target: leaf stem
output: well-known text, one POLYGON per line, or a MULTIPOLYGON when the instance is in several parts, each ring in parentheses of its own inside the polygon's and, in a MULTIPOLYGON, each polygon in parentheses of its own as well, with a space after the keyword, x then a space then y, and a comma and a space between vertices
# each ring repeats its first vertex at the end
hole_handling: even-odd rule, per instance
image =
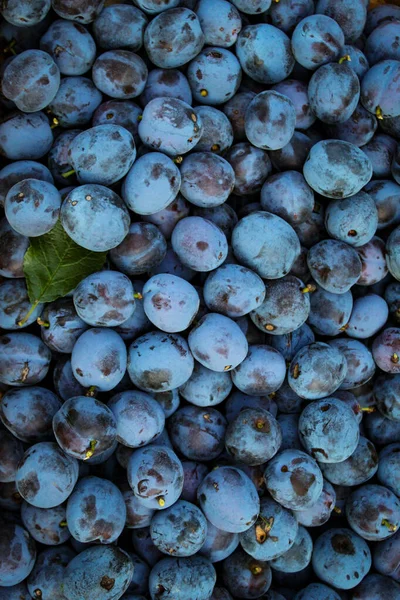
POLYGON ((33 313, 37 307, 39 303, 39 301, 35 301, 31 306, 28 312, 23 318, 23 319, 18 322, 18 326, 21 327, 24 325, 33 313))

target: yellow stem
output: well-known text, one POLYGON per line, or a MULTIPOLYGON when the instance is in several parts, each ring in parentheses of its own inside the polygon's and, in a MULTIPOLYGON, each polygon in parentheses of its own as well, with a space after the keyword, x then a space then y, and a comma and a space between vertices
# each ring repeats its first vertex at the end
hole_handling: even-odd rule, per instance
POLYGON ((66 172, 61 174, 61 175, 63 178, 67 178, 74 174, 76 170, 72 169, 66 172))
POLYGON ((31 306, 28 312, 23 319, 18 322, 18 326, 21 327, 26 323, 35 310, 39 304, 39 301, 35 301, 31 306))

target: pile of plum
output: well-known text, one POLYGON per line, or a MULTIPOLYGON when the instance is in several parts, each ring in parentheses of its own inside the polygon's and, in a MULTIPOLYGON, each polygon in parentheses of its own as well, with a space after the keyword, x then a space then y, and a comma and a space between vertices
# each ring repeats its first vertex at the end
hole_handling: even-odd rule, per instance
POLYGON ((400 5, 363 0, 99 0, 1 0, 0 14, 0 600, 400 600, 400 5))

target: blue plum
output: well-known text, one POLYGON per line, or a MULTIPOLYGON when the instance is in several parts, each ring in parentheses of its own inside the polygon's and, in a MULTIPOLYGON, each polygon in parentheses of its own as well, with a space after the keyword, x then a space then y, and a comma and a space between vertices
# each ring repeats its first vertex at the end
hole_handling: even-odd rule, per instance
POLYGON ((293 69, 295 62, 291 47, 290 40, 284 32, 272 25, 261 23, 253 25, 248 25, 242 29, 238 37, 236 48, 237 56, 244 71, 247 75, 257 82, 267 84, 274 84, 284 80, 289 76, 293 69))
POLYGON ((144 45, 147 53, 152 63, 158 67, 170 69, 179 67, 184 65, 198 55, 202 48, 204 43, 204 35, 198 17, 192 10, 182 7, 167 10, 156 16, 150 23, 146 29, 144 37, 144 45))
POLYGON ((74 346, 71 357, 71 362, 74 375, 80 384, 86 387, 93 387, 102 391, 108 391, 113 389, 120 382, 126 371, 127 359, 127 353, 125 345, 121 337, 113 330, 106 328, 91 328, 83 333, 78 339, 74 346))
MULTIPOLYGON (((307 84, 302 81, 293 79, 287 79, 274 85, 271 89, 289 98, 292 102, 295 108, 296 116, 296 129, 306 130, 314 124, 316 120, 316 118, 311 109, 308 96, 307 88, 307 84)), ((277 3, 273 5, 273 10, 279 4, 277 3)), ((270 13, 273 20, 273 12, 270 13)), ((282 7, 284 6, 285 2, 282 2, 282 7)), ((290 2, 293 0, 287 0, 290 2)), ((307 2, 310 0, 304 0, 307 2)))
POLYGON ((125 527, 129 529, 139 529, 150 526, 151 520, 155 510, 143 505, 138 498, 134 494, 130 488, 123 491, 122 492, 126 507, 126 520, 125 527))
POLYGON ((324 479, 323 490, 316 503, 312 507, 295 513, 298 523, 306 527, 318 527, 324 524, 330 519, 332 511, 335 509, 336 497, 336 492, 332 485, 324 479))
POLYGON ((242 20, 239 12, 231 3, 224 0, 200 0, 196 7, 195 11, 199 20, 201 28, 204 34, 205 42, 208 46, 231 47, 236 41, 239 33, 242 27, 242 20), (218 19, 215 18, 216 10, 218 13, 218 19))
POLYGON ((342 200, 335 200, 330 202, 325 213, 325 225, 330 236, 338 240, 345 242, 349 245, 359 247, 369 242, 374 236, 378 226, 378 211, 373 198, 364 192, 359 192, 358 194, 342 200))
POLYGON ((314 70, 322 65, 334 61, 340 57, 345 41, 345 37, 343 31, 338 23, 334 19, 324 15, 317 14, 304 17, 297 25, 293 32, 291 44, 293 53, 295 58, 298 63, 307 69, 314 70))
POLYGON ((77 76, 82 75, 88 71, 92 66, 94 62, 96 53, 96 45, 94 39, 86 28, 82 25, 78 24, 63 19, 59 19, 54 21, 46 32, 41 38, 40 43, 41 50, 47 52, 53 59, 62 74, 77 76))
POLYGON ((371 541, 380 541, 389 537, 398 529, 400 521, 400 501, 392 491, 381 485, 369 484, 360 487, 352 492, 348 498, 346 504, 346 515, 348 523, 353 530, 364 539, 371 541))
POLYGON ((49 548, 39 553, 34 567, 27 580, 27 586, 32 598, 39 598, 45 600, 63 600, 64 595, 62 591, 61 584, 65 568, 70 561, 77 555, 69 546, 62 546, 57 548, 49 548))
POLYGON ((270 564, 273 569, 284 573, 296 573, 303 570, 310 564, 311 560, 313 545, 312 539, 309 533, 305 527, 301 526, 298 529, 294 542, 290 549, 280 556, 272 560, 270 564))
MULTIPOLYGON (((68 152, 72 140, 82 131, 79 129, 73 129, 61 132, 56 139, 49 153, 48 160, 49 168, 56 182, 64 187, 66 180, 65 174, 68 176, 68 183, 73 184, 77 184, 77 178, 73 172, 70 176, 71 168, 68 152)), ((64 197, 62 193, 60 197, 64 197)))
POLYGON ((232 319, 216 313, 209 313, 202 317, 189 334, 188 343, 194 358, 204 366, 214 371, 220 372, 229 371, 235 368, 245 359, 248 349, 247 339, 238 325, 232 319))
POLYGON ((124 200, 129 208, 135 213, 141 215, 151 215, 165 209, 170 204, 175 200, 181 185, 181 174, 178 168, 170 158, 159 152, 149 152, 138 159, 130 169, 123 183, 122 194, 124 200))
POLYGON ((344 242, 339 240, 327 239, 315 244, 309 251, 307 255, 307 262, 311 275, 318 285, 327 291, 335 294, 342 294, 348 292, 360 277, 362 267, 360 258, 356 250, 344 242))
POLYGON ((31 303, 28 294, 26 284, 24 279, 21 278, 17 279, 7 279, 0 283, 0 328, 7 330, 17 330, 33 323, 40 315, 43 309, 43 304, 40 304, 33 310, 28 319, 27 318, 21 326, 21 321, 28 313, 31 307, 31 303))
POLYGON ((25 160, 22 161, 16 160, 2 168, 0 171, 0 204, 4 206, 5 199, 8 192, 15 184, 25 179, 33 179, 45 181, 50 183, 54 183, 53 176, 47 167, 40 163, 35 161, 25 160))
POLYGON ((375 544, 373 552, 373 564, 375 569, 381 574, 391 577, 394 581, 399 582, 399 545, 400 535, 398 531, 394 535, 381 542, 375 544))
POLYGON ((346 43, 351 43, 357 41, 362 34, 367 20, 367 6, 365 0, 344 0, 339 3, 334 0, 317 0, 315 13, 325 15, 335 20, 341 27, 345 36, 346 43))
MULTIPOLYGON (((233 139, 233 129, 229 118, 222 111, 210 106, 200 106, 196 108, 196 113, 201 119, 203 127, 203 132, 201 137, 196 146, 196 150, 202 152, 207 151, 211 151, 219 154, 226 150, 232 145, 233 139)), ((224 111, 229 102, 229 100, 223 107, 224 111)), ((232 99, 236 99, 237 93, 232 99)), ((221 0, 224 2, 227 0, 221 0)))
POLYGON ((131 282, 127 276, 116 271, 109 270, 107 271, 101 271, 88 276, 80 282, 73 292, 73 302, 78 315, 87 325, 97 326, 114 327, 120 325, 132 316, 135 310, 135 294, 133 286, 131 282))
POLYGON ((51 56, 46 52, 34 49, 30 49, 15 56, 4 68, 2 80, 2 92, 7 99, 11 100, 16 104, 17 108, 26 113, 31 113, 39 111, 48 106, 55 96, 58 90, 60 83, 60 72, 58 67, 51 56))
POLYGON ((0 418, 2 422, 17 439, 27 443, 32 443, 46 441, 52 439, 52 420, 54 415, 61 408, 61 403, 58 397, 50 390, 37 386, 22 388, 14 388, 8 391, 2 398, 0 406, 0 418))
POLYGON ((361 339, 372 337, 385 325, 389 313, 388 306, 385 300, 376 294, 368 294, 367 296, 361 297, 355 300, 352 312, 346 328, 346 333, 351 337, 361 339))
POLYGON ((206 558, 199 556, 181 559, 168 557, 161 560, 154 566, 150 574, 149 581, 149 589, 152 600, 157 600, 161 594, 164 600, 185 600, 190 596, 191 600, 208 600, 213 590, 216 580, 216 573, 214 567, 206 558))
POLYGON ((168 422, 168 429, 171 439, 173 445, 182 455, 191 460, 200 461, 206 461, 213 460, 219 456, 224 448, 224 440, 226 429, 226 422, 224 417, 216 410, 212 408, 205 409, 197 406, 185 406, 175 412, 168 422))
POLYGON ((139 135, 144 144, 152 149, 159 150, 164 153, 173 157, 183 154, 194 148, 202 134, 202 125, 201 118, 197 115, 190 105, 183 101, 176 98, 162 97, 157 97, 150 101, 144 109, 142 118, 139 124, 139 135))
POLYGON ((49 106, 51 113, 56 119, 59 125, 66 128, 77 127, 89 124, 95 111, 102 102, 102 95, 89 78, 80 76, 71 76, 62 79, 59 90, 49 106))
POLYGON ((195 101, 201 104, 212 105, 219 105, 225 102, 234 96, 239 87, 242 75, 241 66, 235 55, 227 49, 219 47, 207 47, 198 54, 189 64, 187 70, 187 77, 195 101))
POLYGON ((311 0, 281 0, 278 2, 272 2, 268 14, 273 25, 288 34, 290 34, 299 22, 304 18, 314 13, 314 2, 311 0))
POLYGON ((271 162, 267 152, 255 147, 247 142, 243 142, 234 145, 228 150, 225 156, 233 168, 235 173, 235 182, 234 193, 240 196, 244 196, 252 194, 260 190, 265 180, 271 172, 272 168, 271 162))
POLYGON ((159 392, 172 390, 184 384, 190 377, 193 371, 194 365, 193 357, 185 340, 180 335, 165 334, 159 331, 153 331, 136 339, 129 348, 128 363, 128 372, 132 381, 138 388, 148 392, 159 392))
POLYGON ((239 534, 240 543, 245 552, 257 560, 266 561, 270 561, 284 554, 292 547, 295 542, 298 530, 298 523, 295 514, 290 510, 282 506, 269 497, 262 497, 260 504, 260 511, 259 516, 255 524, 246 531, 239 534))
POLYGON ((160 97, 169 97, 176 98, 190 105, 192 104, 192 93, 187 78, 182 72, 177 69, 152 69, 149 73, 145 88, 140 98, 141 103, 144 108, 151 100, 160 97))
POLYGON ((322 342, 316 342, 305 346, 294 356, 289 369, 288 382, 290 386, 299 396, 308 400, 314 400, 328 396, 336 391, 342 384, 345 379, 347 371, 347 367, 345 355, 341 352, 340 348, 322 342))
POLYGON ((262 597, 268 590, 271 584, 272 578, 271 570, 268 562, 257 560, 250 556, 239 547, 235 552, 230 555, 223 563, 222 574, 222 579, 228 590, 237 597, 250 599, 262 597))
POLYGON ((250 103, 247 108, 245 115, 245 131, 248 140, 255 146, 265 150, 277 150, 282 148, 289 143, 294 133, 296 121, 296 114, 294 105, 290 98, 274 90, 259 93, 250 103))
POLYGON ((233 169, 229 162, 216 154, 208 152, 192 154, 184 158, 180 171, 182 180, 180 192, 190 203, 203 208, 215 207, 224 203, 228 198, 234 187, 235 181, 235 174, 233 169))
POLYGON ((281 430, 279 424, 270 412, 261 409, 249 408, 241 411, 237 417, 230 423, 227 429, 225 439, 225 446, 229 454, 233 457, 236 462, 243 463, 252 466, 260 465, 265 463, 269 460, 279 451, 282 440, 281 430))
MULTIPOLYGON (((246 140, 244 125, 245 114, 249 104, 256 95, 253 91, 248 90, 246 91, 238 91, 233 98, 232 98, 224 105, 222 109, 227 117, 231 125, 232 134, 237 141, 241 141, 246 140)), ((206 107, 200 107, 201 115, 206 107)), ((208 107, 209 110, 212 107, 208 107)))
POLYGON ((267 489, 273 499, 286 508, 293 510, 302 510, 312 507, 317 501, 323 489, 323 478, 317 462, 304 452, 297 450, 288 449, 279 453, 268 462, 264 476, 267 489))
POLYGON ((2 9, 1 13, 6 21, 18 27, 29 27, 38 24, 46 17, 51 7, 51 0, 23 0, 22 2, 19 0, 8 0, 2 9))
POLYGON ((20 440, 7 431, 2 431, 0 443, 0 482, 5 483, 14 482, 15 476, 18 466, 18 464, 24 453, 24 447, 20 440))
MULTIPOLYGON (((195 503, 197 498, 197 489, 201 482, 208 473, 209 469, 207 465, 199 462, 182 460, 182 465, 184 473, 184 480, 182 492, 180 498, 189 502, 195 503)), ((208 523, 208 533, 212 538, 211 533, 210 529, 215 527, 208 523)))
POLYGON ((207 475, 200 484, 197 493, 200 506, 208 520, 217 528, 233 533, 239 533, 248 529, 258 518, 260 503, 256 488, 250 478, 237 468, 228 466, 221 466, 207 475))
POLYGON ((88 329, 88 325, 82 320, 75 309, 72 299, 68 298, 60 298, 53 302, 46 304, 37 323, 41 325, 41 338, 52 351, 70 354, 76 341, 83 332, 88 329))
POLYGON ((53 135, 48 118, 43 112, 37 112, 33 114, 16 113, 0 124, 0 148, 2 155, 11 160, 35 160, 43 157, 51 148, 53 141, 53 135))
POLYGON ((141 108, 133 102, 128 100, 109 100, 99 105, 93 115, 92 124, 94 127, 98 125, 107 124, 121 125, 131 133, 134 138, 136 144, 139 142, 138 131, 139 122, 142 112, 141 108))
POLYGON ((67 523, 72 536, 80 542, 87 543, 96 541, 105 544, 110 544, 117 540, 125 525, 126 517, 126 507, 121 491, 111 482, 102 478, 90 476, 80 479, 68 499, 66 513, 67 523))
POLYGON ((208 308, 214 312, 219 312, 230 318, 236 318, 247 314, 251 311, 257 309, 262 303, 265 297, 265 285, 259 276, 251 270, 239 265, 227 264, 222 266, 210 273, 205 282, 203 288, 204 300, 208 308))
POLYGON ((232 388, 232 381, 229 373, 225 372, 219 372, 211 370, 196 361, 193 372, 188 381, 179 388, 179 394, 190 403, 200 407, 207 407, 217 405, 224 401, 229 394, 232 388))
POLYGON ((108 403, 108 407, 112 412, 115 418, 116 424, 116 434, 118 442, 129 447, 134 448, 145 445, 155 440, 161 433, 164 427, 165 421, 165 417, 164 412, 158 402, 145 393, 134 390, 119 393, 112 397, 108 403))
POLYGON ((232 380, 236 387, 245 394, 256 396, 264 396, 276 392, 281 386, 285 378, 286 372, 286 365, 283 357, 280 352, 268 345, 250 345, 248 354, 244 360, 236 367, 232 373, 232 380))
POLYGON ((220 266, 226 258, 228 249, 226 237, 220 228, 210 221, 201 217, 187 217, 180 220, 176 225, 172 233, 171 241, 173 250, 174 250, 183 264, 188 267, 197 271, 210 271, 220 266))
POLYGON ((311 109, 318 119, 325 123, 334 124, 343 122, 350 118, 357 106, 360 96, 360 85, 358 77, 352 69, 345 64, 329 63, 318 68, 316 72, 311 77, 308 88, 308 95, 311 109))
POLYGON ((179 499, 183 486, 183 468, 181 462, 173 451, 165 446, 150 446, 144 448, 135 450, 128 462, 127 474, 129 483, 135 494, 138 499, 146 507, 158 510, 165 509, 174 504, 179 499))
POLYGON ((43 509, 31 505, 24 501, 21 507, 21 518, 25 527, 33 538, 37 541, 48 546, 63 544, 72 536, 66 524, 66 508, 63 504, 56 507, 43 509))
POLYGON ((49 369, 51 357, 51 353, 48 347, 35 335, 26 333, 18 332, 0 336, 0 381, 6 384, 18 387, 37 384, 45 378, 49 369))
POLYGON ((320 286, 316 286, 316 290, 310 295, 310 311, 307 322, 316 334, 334 336, 338 335, 345 330, 351 316, 353 308, 353 297, 350 290, 342 294, 336 294, 327 291, 320 286))
POLYGON ((379 464, 377 473, 377 477, 380 483, 398 496, 400 495, 400 483, 398 474, 399 454, 400 445, 397 443, 393 444, 389 444, 382 449, 379 455, 379 464))
POLYGON ((239 545, 239 534, 227 532, 217 528, 208 521, 207 522, 207 532, 205 540, 199 552, 203 556, 213 563, 222 561, 233 553, 239 545))
POLYGON ((113 447, 117 433, 117 423, 111 410, 103 403, 93 398, 81 396, 68 399, 61 407, 53 417, 53 429, 55 437, 59 445, 65 453, 77 459, 84 460, 97 456, 113 447))
POLYGON ((354 591, 354 597, 360 600, 368 600, 371 598, 378 600, 383 600, 386 596, 397 600, 400 596, 400 585, 390 578, 378 574, 370 573, 365 578, 357 587, 354 591))
POLYGON ((266 293, 264 301, 261 305, 250 313, 250 317, 255 325, 262 331, 266 331, 272 335, 284 335, 295 331, 303 325, 309 316, 310 308, 310 296, 309 292, 313 289, 305 286, 301 280, 289 274, 288 276, 269 282, 266 288, 266 293))
POLYGON ((199 306, 199 297, 197 292, 193 286, 185 280, 177 276, 165 273, 166 274, 155 275, 148 280, 143 289, 143 307, 146 314, 149 319, 157 328, 169 333, 181 332, 189 327, 198 312, 199 306))
POLYGON ((162 511, 157 511, 153 516, 150 527, 150 533, 153 541, 157 548, 166 554, 172 555, 175 557, 185 557, 194 555, 200 550, 206 540, 207 528, 207 521, 200 509, 195 505, 183 500, 178 500, 174 505, 162 511))
POLYGON ((322 581, 335 587, 341 590, 346 590, 354 588, 367 574, 371 566, 371 553, 367 544, 364 540, 351 530, 344 528, 330 529, 321 535, 315 540, 312 561, 313 568, 315 573, 322 581))
POLYGON ((388 59, 399 60, 400 54, 398 51, 396 43, 399 35, 399 23, 395 20, 386 20, 378 24, 369 35, 366 41, 364 51, 369 62, 372 66, 384 60, 388 59))
POLYGON ((341 463, 352 455, 356 449, 359 441, 359 427, 358 422, 351 408, 341 401, 334 398, 326 398, 308 404, 301 414, 299 421, 299 437, 306 450, 317 460, 321 463, 341 463))
POLYGON ((264 210, 272 213, 282 218, 292 225, 301 223, 311 216, 315 204, 313 191, 300 173, 296 171, 289 170, 271 176, 265 182, 261 190, 261 205, 264 210))
POLYGON ((39 508, 52 508, 61 504, 69 497, 77 481, 79 468, 77 460, 65 454, 55 442, 41 442, 30 447, 25 453, 19 464, 15 479, 18 493, 30 504, 39 508))
POLYGON ((0 586, 7 588, 21 583, 29 574, 32 570, 34 566, 36 558, 36 546, 34 541, 25 529, 18 525, 10 524, 2 524, 2 533, 0 543, 0 555, 1 559, 0 576, 0 586))
MULTIPOLYGON (((175 225, 182 219, 188 216, 190 211, 189 205, 182 195, 178 193, 174 200, 163 209, 150 215, 143 215, 143 220, 157 226, 160 233, 168 240, 170 240, 175 225)), ((205 218, 211 219, 205 215, 205 218)), ((202 216, 200 213, 198 216, 202 216)))
MULTIPOLYGON (((267 343, 280 352, 286 361, 291 361, 298 351, 305 346, 315 341, 315 336, 311 328, 305 323, 295 330, 289 333, 281 335, 270 335, 267 343)), ((316 291, 315 289, 310 298, 311 303, 316 291)), ((285 412, 281 407, 280 411, 285 412)), ((310 312, 309 317, 310 318, 310 312)))
POLYGON ((361 275, 357 282, 357 285, 364 286, 372 285, 383 280, 388 273, 386 261, 386 246, 382 239, 376 236, 374 236, 371 241, 361 247, 357 248, 357 251, 360 257, 362 265, 361 275))
POLYGON ((321 465, 325 477, 332 483, 336 485, 354 486, 364 483, 373 477, 378 469, 378 456, 374 444, 369 440, 364 437, 360 436, 359 443, 353 455, 341 463, 321 465))
POLYGON ((93 24, 93 34, 97 43, 102 48, 107 49, 119 49, 126 48, 134 52, 138 51, 143 45, 144 32, 148 22, 146 15, 139 9, 133 6, 127 5, 116 4, 104 8, 95 20, 93 24))
POLYGON ((61 208, 61 222, 68 235, 79 245, 94 252, 103 252, 117 247, 128 236, 130 221, 130 217, 127 209, 121 198, 112 190, 101 185, 87 184, 75 188, 66 196, 61 208))
POLYGON ((338 123, 327 125, 326 130, 330 137, 349 142, 358 147, 361 147, 368 143, 373 137, 378 127, 378 120, 375 115, 374 115, 369 112, 359 103, 350 117, 345 120, 338 123))
POLYGON ((64 401, 65 401, 74 396, 82 396, 85 392, 84 387, 77 381, 73 374, 71 362, 69 355, 63 355, 57 362, 54 367, 53 374, 53 380, 54 388, 58 396, 64 401))
POLYGON ((112 98, 121 99, 131 99, 137 97, 143 92, 148 76, 148 70, 145 63, 142 58, 133 52, 122 49, 110 50, 98 56, 93 66, 92 75, 94 85, 103 93, 112 98))
POLYGON ((400 62, 396 60, 384 60, 372 66, 363 78, 361 85, 361 102, 366 109, 380 118, 395 117, 400 114, 399 85, 400 62))
POLYGON ((111 249, 110 258, 119 270, 129 276, 133 276, 145 273, 152 270, 162 263, 167 251, 167 244, 165 238, 156 226, 150 223, 139 222, 141 223, 132 223, 125 235, 121 237, 120 243, 115 247, 111 249))
POLYGON ((71 141, 68 152, 68 157, 72 166, 75 170, 79 182, 83 184, 92 184, 111 185, 126 175, 134 162, 136 155, 135 143, 133 137, 123 126, 106 124, 91 128, 79 134, 71 141))
POLYGON ((280 278, 289 272, 300 251, 300 244, 297 235, 291 226, 279 217, 268 212, 262 211, 257 211, 239 220, 232 234, 232 248, 237 259, 244 265, 253 270, 263 278, 274 279, 280 278))
POLYGON ((45 181, 33 179, 26 179, 12 186, 7 194, 4 205, 6 217, 9 223, 13 229, 22 235, 29 237, 35 237, 43 235, 52 229, 55 225, 59 217, 61 202, 61 197, 57 189, 52 184, 45 181))
POLYGON ((373 356, 368 348, 361 342, 355 339, 337 338, 329 341, 329 345, 339 351, 344 357, 347 364, 347 368, 345 376, 341 383, 340 388, 343 390, 350 390, 366 383, 372 378, 375 372, 375 365, 373 356))
POLYGON ((304 166, 303 173, 306 180, 312 189, 325 197, 337 199, 350 197, 360 191, 369 181, 372 175, 372 164, 368 157, 356 145, 340 140, 329 139, 318 142, 312 148, 304 166))
POLYGON ((128 553, 116 546, 100 546, 96 545, 82 551, 70 561, 64 571, 64 576, 62 582, 64 594, 67 600, 82 600, 88 595, 99 600, 109 600, 113 598, 120 598, 127 589, 132 579, 134 567, 128 553), (112 596, 109 594, 112 589, 112 596))

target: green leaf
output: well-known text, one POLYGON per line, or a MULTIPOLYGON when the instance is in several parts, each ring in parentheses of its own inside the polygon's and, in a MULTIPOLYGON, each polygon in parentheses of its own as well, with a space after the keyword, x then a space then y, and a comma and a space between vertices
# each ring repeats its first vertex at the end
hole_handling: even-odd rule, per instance
POLYGON ((52 301, 64 296, 75 288, 80 281, 92 273, 100 270, 106 261, 106 252, 95 252, 87 250, 78 245, 67 235, 59 220, 54 228, 46 234, 35 238, 30 238, 30 245, 24 257, 24 268, 29 298, 32 305, 27 315, 18 324, 23 325, 35 309, 38 304, 52 301))

